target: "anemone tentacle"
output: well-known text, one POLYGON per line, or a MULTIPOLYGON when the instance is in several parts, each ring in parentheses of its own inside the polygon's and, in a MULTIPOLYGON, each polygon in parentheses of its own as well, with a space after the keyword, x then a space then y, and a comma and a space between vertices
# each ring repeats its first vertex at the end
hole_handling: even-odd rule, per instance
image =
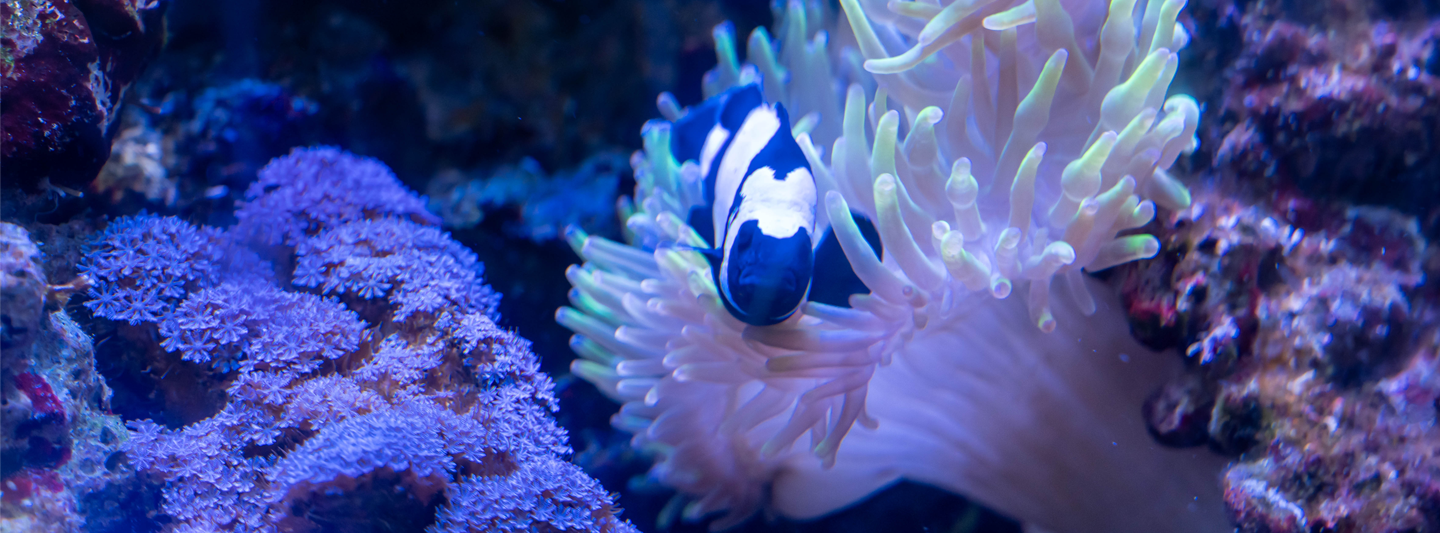
POLYGON ((732 526, 766 504, 797 518, 835 510, 902 476, 948 487, 1056 531, 1148 531, 1165 528, 1164 513, 1195 507, 1176 531, 1212 531, 1221 526, 1212 461, 1194 454, 1166 452, 1149 443, 1137 414, 1142 395, 1174 368, 1135 344, 1103 291, 1083 274, 1156 254, 1156 238, 1130 232, 1149 223, 1160 209, 1188 206, 1189 191, 1165 170, 1194 146, 1199 107, 1187 95, 1166 96, 1187 36, 1175 19, 1185 1, 957 0, 950 2, 843 0, 839 39, 822 30, 822 4, 790 0, 780 10, 779 42, 761 28, 747 40, 749 64, 737 60, 732 27, 715 29, 718 66, 703 80, 705 97, 760 80, 766 97, 796 111, 793 132, 813 171, 821 200, 815 220, 834 231, 850 267, 871 292, 851 296, 846 308, 811 302, 778 326, 749 327, 727 314, 715 288, 700 236, 683 221, 704 198, 700 166, 670 153, 670 123, 687 113, 667 94, 658 100, 663 117, 644 126, 644 148, 632 158, 637 183, 633 204, 625 204, 627 244, 572 231, 566 237, 586 263, 570 271, 572 306, 559 310, 556 320, 576 333, 574 371, 623 404, 614 425, 635 433, 634 444, 658 453, 654 475, 689 497, 688 518, 726 511, 714 528, 732 526), (867 243, 854 217, 872 219, 884 248, 879 255, 867 243), (1166 469, 1157 480, 1116 473, 1128 463, 1166 469), (1157 500, 1144 519, 1125 514, 1124 498, 1157 500), (1062 438, 1075 438, 1074 453, 1044 459, 1036 446, 1052 452, 1062 438), (1133 455, 1117 458, 1097 446, 1104 439, 1133 455), (1113 365, 1119 351, 1145 363, 1113 365), (1067 421, 1055 413, 1069 407, 1079 414, 1067 421), (896 445, 926 450, 906 457, 896 445), (928 459, 941 466, 927 470, 916 461, 928 459))

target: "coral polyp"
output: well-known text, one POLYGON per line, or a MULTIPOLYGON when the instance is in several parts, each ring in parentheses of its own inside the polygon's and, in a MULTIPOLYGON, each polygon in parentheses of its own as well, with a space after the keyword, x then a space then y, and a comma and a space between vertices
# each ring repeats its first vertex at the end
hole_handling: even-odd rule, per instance
MULTIPOLYGON (((689 519, 726 511, 711 527, 728 528, 765 506, 799 519, 837 510, 902 477, 952 489, 1039 526, 1058 531, 1222 531, 1214 460, 1198 453, 1163 450, 1148 437, 1138 413, 1145 395, 1174 368, 1132 341, 1109 296, 1083 274, 1155 255, 1157 239, 1135 232, 1163 209, 1181 209, 1190 203, 1189 191, 1166 169, 1195 146, 1199 106, 1188 96, 1166 96, 1188 35, 1175 21, 1184 1, 1086 3, 1057 1, 841 2, 844 12, 832 44, 821 7, 794 0, 785 7, 777 41, 761 28, 748 39, 748 64, 739 63, 729 25, 715 30, 718 63, 705 79, 706 97, 755 81, 795 117, 792 132, 813 170, 819 194, 816 225, 833 230, 848 265, 869 290, 838 306, 810 301, 777 326, 748 326, 729 315, 719 299, 699 233, 685 223, 687 212, 704 201, 703 170, 697 161, 678 161, 670 150, 671 125, 687 113, 671 96, 660 96, 661 119, 645 125, 644 148, 632 158, 637 183, 633 203, 625 206, 626 244, 574 231, 568 237, 586 264, 570 268, 572 306, 557 311, 557 320, 576 333, 571 345, 581 357, 571 368, 623 405, 613 422, 659 456, 653 475, 694 500, 684 510, 689 519), (881 252, 869 246, 856 214, 875 222, 881 252)), ((848 266, 816 262, 816 272, 848 266)))

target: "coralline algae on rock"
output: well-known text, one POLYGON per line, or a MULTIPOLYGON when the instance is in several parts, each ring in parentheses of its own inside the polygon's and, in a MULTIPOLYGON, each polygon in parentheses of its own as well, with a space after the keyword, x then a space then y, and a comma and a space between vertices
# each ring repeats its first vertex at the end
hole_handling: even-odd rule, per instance
POLYGON ((0 223, 0 280, 6 332, 3 363, 0 373, 0 489, 0 529, 9 532, 35 532, 80 531, 82 527, 103 521, 103 511, 90 521, 82 496, 132 473, 117 454, 125 433, 121 419, 108 413, 110 391, 96 371, 91 338, 62 310, 47 310, 46 297, 51 290, 42 271, 41 256, 25 230, 8 223, 0 223))
POLYGON ((67 0, 7 0, 0 3, 0 22, 3 26, 3 55, 0 59, 0 71, 5 97, 0 107, 3 139, 3 173, 8 185, 30 189, 45 183, 79 190, 91 181, 108 157, 110 126, 118 117, 125 90, 163 43, 163 1, 117 1, 71 2, 67 0))
POLYGON ((1440 168, 1440 160, 1433 148, 1440 133, 1440 20, 1424 20, 1422 2, 1288 2, 1262 1, 1233 6, 1224 1, 1243 41, 1241 52, 1226 73, 1224 94, 1215 104, 1220 120, 1210 131, 1216 167, 1238 174, 1245 181, 1297 189, 1314 198, 1389 206, 1420 217, 1433 216, 1440 194, 1433 177, 1440 168))
POLYGON ((1439 338, 1433 325, 1436 299, 1419 284, 1436 269, 1413 219, 1379 208, 1352 208, 1316 217, 1288 216, 1329 221, 1308 231, 1288 223, 1267 204, 1245 205, 1236 199, 1197 195, 1195 205, 1170 217, 1157 234, 1165 245, 1158 257, 1122 267, 1119 282, 1136 331, 1154 347, 1178 347, 1187 357, 1187 373, 1153 395, 1145 410, 1151 433, 1171 446, 1205 445, 1236 458, 1222 478, 1227 509, 1241 532, 1364 531, 1433 531, 1440 527, 1440 403, 1439 338))
POLYGON ((41 264, 41 252, 30 239, 27 231, 13 224, 0 223, 0 347, 7 350, 23 348, 29 344, 33 337, 43 326, 45 296, 48 288, 41 264))
POLYGON ((1440 125, 1434 102, 1440 92, 1440 46, 1433 8, 1418 2, 1262 2, 1216 2, 1197 7, 1197 23, 1228 68, 1212 77, 1225 87, 1212 97, 1205 130, 1213 165, 1206 176, 1215 190, 1197 195, 1194 206, 1160 220, 1161 251, 1155 258, 1121 267, 1118 278, 1136 335, 1155 348, 1176 347, 1186 356, 1188 372, 1151 396, 1145 414, 1151 433, 1170 445, 1208 447, 1236 458, 1222 479, 1228 513, 1241 532, 1336 531, 1440 531, 1440 434, 1437 430, 1436 301, 1436 254, 1423 237, 1434 234, 1438 193, 1432 177, 1437 161, 1430 146, 1440 125))

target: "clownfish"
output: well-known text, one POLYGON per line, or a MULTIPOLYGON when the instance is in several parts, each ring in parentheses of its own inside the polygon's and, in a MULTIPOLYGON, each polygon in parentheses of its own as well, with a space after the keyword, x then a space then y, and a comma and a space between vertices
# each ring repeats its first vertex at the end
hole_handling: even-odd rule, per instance
MULTIPOLYGON (((688 110, 672 127, 671 150, 678 161, 695 160, 704 174, 704 204, 691 209, 687 221, 712 247, 702 251, 710 261, 713 279, 727 312, 744 323, 757 326, 774 325, 789 318, 808 300, 844 305, 849 294, 868 291, 853 272, 829 229, 823 228, 824 237, 817 239, 816 214, 818 191, 811 167, 792 134, 790 120, 782 103, 766 104, 759 84, 750 84, 728 90, 688 110)), ((872 225, 862 218, 862 232, 878 254, 879 238, 872 225)))

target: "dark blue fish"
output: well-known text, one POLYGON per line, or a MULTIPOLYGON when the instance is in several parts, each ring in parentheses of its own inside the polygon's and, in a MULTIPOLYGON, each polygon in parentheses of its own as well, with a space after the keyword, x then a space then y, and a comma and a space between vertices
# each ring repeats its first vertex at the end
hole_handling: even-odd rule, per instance
MULTIPOLYGON (((868 291, 851 269, 831 232, 825 230, 823 239, 815 239, 817 189, 808 161, 791 133, 790 119, 782 104, 765 104, 759 85, 751 84, 732 89, 691 108, 672 128, 671 151, 679 161, 696 160, 705 173, 705 204, 692 209, 688 222, 713 247, 706 251, 722 301, 731 315, 748 324, 760 326, 776 324, 792 316, 807 299, 844 306, 850 294, 868 291)), ((878 235, 868 220, 859 218, 864 233, 878 254, 878 235)))

